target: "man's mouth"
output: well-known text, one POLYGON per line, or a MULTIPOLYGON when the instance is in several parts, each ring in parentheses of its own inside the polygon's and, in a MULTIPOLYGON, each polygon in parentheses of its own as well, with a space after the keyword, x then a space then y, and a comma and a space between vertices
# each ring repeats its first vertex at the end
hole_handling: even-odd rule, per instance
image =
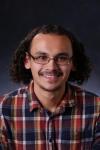
POLYGON ((49 75, 45 74, 42 76, 51 81, 54 81, 58 79, 58 76, 54 75, 49 75))
POLYGON ((48 71, 43 71, 39 72, 39 75, 41 75, 47 78, 51 78, 52 79, 57 78, 63 75, 61 71, 53 70, 55 71, 50 71, 46 70, 48 71))

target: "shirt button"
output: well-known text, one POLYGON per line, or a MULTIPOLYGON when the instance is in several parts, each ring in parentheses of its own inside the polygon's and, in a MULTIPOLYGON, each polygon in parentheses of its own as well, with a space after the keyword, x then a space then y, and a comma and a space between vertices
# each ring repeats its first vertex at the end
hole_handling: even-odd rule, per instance
POLYGON ((49 143, 52 143, 52 137, 49 138, 49 143))

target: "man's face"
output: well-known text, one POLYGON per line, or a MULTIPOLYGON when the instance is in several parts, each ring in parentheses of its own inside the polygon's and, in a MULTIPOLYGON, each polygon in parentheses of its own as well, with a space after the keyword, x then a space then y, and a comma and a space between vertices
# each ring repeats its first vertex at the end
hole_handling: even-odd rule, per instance
MULTIPOLYGON (((32 74, 34 82, 34 86, 40 90, 43 89, 46 91, 53 91, 63 88, 61 87, 65 87, 65 84, 68 79, 70 73, 73 68, 73 64, 71 60, 70 63, 69 63, 65 65, 60 65, 55 62, 54 59, 50 59, 50 61, 46 64, 39 64, 35 62, 34 61, 29 55, 26 55, 26 59, 25 64, 26 69, 31 69, 32 74)), ((72 49, 71 41, 65 36, 61 36, 54 34, 46 34, 38 33, 33 39, 31 45, 30 52, 32 56, 36 57, 40 57, 40 59, 46 58, 44 57, 47 56, 54 58, 56 56, 60 55, 72 57, 73 54, 72 49)))

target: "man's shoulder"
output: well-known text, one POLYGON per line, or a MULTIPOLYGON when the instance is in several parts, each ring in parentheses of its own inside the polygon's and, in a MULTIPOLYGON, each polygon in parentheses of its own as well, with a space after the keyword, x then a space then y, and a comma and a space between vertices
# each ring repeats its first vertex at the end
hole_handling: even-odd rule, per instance
POLYGON ((0 96, 0 105, 7 104, 11 104, 14 99, 19 97, 20 98, 24 96, 25 96, 25 95, 27 91, 27 87, 25 86, 26 87, 22 87, 10 92, 5 94, 2 96, 0 96))
POLYGON ((89 97, 93 98, 93 97, 97 98, 95 97, 100 97, 98 95, 92 92, 87 90, 84 88, 83 88, 80 86, 72 84, 69 84, 74 93, 78 96, 89 97))
POLYGON ((13 115, 14 110, 18 111, 22 109, 24 103, 25 104, 26 103, 27 93, 27 86, 24 87, 20 88, 19 88, 14 91, 8 93, 0 97, 0 116, 4 115, 5 116, 11 116, 12 113, 13 115))
POLYGON ((99 105, 100 107, 100 97, 94 93, 87 90, 81 87, 76 85, 70 84, 70 87, 77 102, 80 103, 78 102, 83 103, 87 106, 87 105, 90 106, 90 105, 93 106, 91 105, 95 106, 99 105))
POLYGON ((96 94, 86 90, 78 86, 74 85, 71 84, 70 86, 74 94, 74 96, 76 103, 78 107, 78 108, 82 108, 86 109, 86 112, 90 111, 89 112, 89 114, 91 109, 91 113, 95 113, 100 114, 100 97, 96 95, 96 94))

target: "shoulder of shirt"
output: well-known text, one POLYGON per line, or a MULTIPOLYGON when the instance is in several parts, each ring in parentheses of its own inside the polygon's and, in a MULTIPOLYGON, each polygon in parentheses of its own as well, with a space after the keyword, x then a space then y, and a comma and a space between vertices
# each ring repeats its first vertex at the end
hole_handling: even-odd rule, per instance
POLYGON ((77 94, 78 95, 87 96, 92 97, 96 97, 94 98, 100 97, 98 95, 85 89, 80 86, 70 83, 69 84, 70 88, 74 91, 73 92, 77 94))
POLYGON ((88 108, 89 107, 90 107, 93 108, 91 107, 95 108, 96 111, 96 108, 100 115, 100 97, 94 93, 91 92, 86 90, 83 88, 82 88, 79 86, 71 84, 69 84, 69 86, 71 89, 72 92, 73 90, 74 95, 78 105, 81 106, 81 104, 85 104, 83 105, 88 108))
POLYGON ((27 93, 27 86, 24 86, 24 87, 16 89, 16 90, 10 92, 5 94, 2 96, 0 96, 0 105, 3 105, 4 102, 6 104, 7 101, 7 104, 12 102, 12 100, 16 97, 23 97, 23 95, 27 93))
POLYGON ((96 105, 100 106, 100 97, 94 93, 89 91, 88 91, 80 86, 72 84, 73 83, 69 83, 69 86, 71 90, 73 93, 73 94, 79 103, 79 101, 85 101, 86 105, 88 103, 90 105, 96 105))
POLYGON ((4 96, 0 96, 0 116, 1 116, 5 113, 3 112, 7 113, 8 109, 10 111, 13 107, 15 103, 15 101, 19 101, 21 106, 23 99, 24 101, 26 96, 27 97, 28 90, 28 86, 24 86, 24 87, 19 88, 13 91, 3 95, 4 96))

